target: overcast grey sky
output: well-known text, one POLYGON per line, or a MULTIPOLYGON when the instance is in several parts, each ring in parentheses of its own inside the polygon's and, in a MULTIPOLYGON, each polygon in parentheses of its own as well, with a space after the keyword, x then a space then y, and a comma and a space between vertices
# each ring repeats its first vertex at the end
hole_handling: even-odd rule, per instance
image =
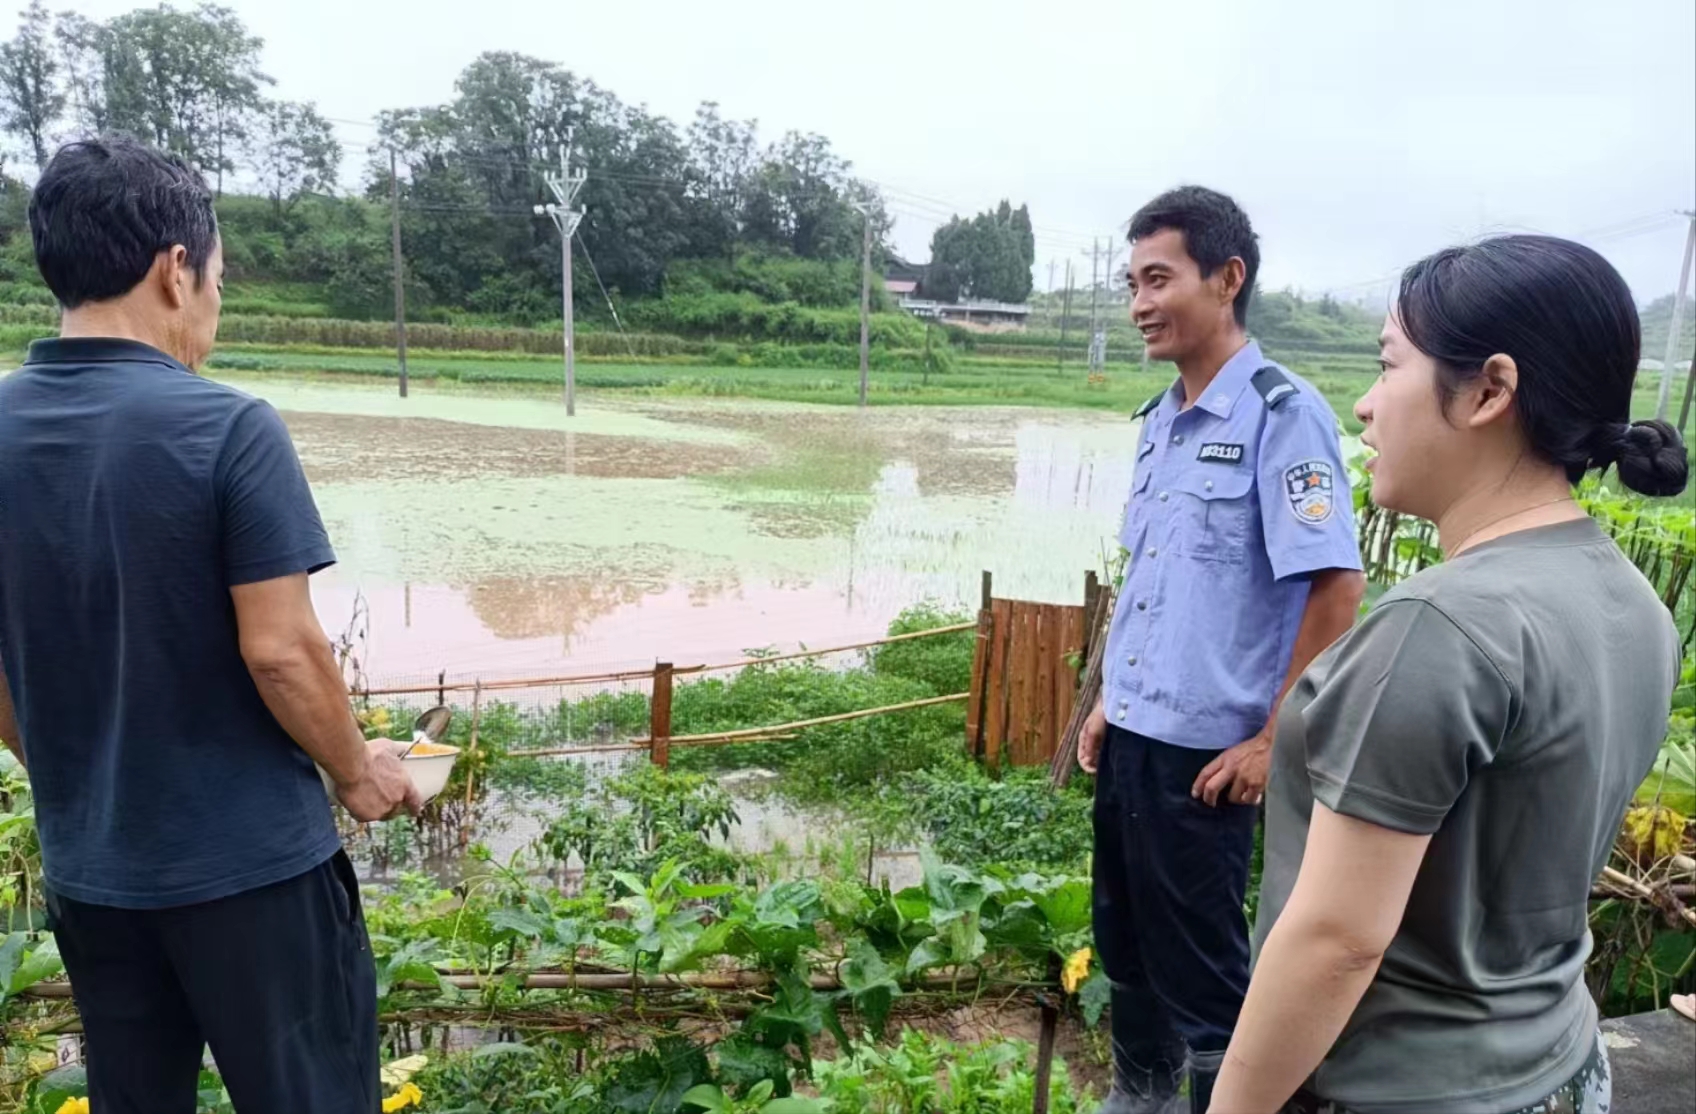
MULTIPOLYGON (((1696 207, 1696 5, 1689 0, 1300 0, 1003 2, 999 0, 866 0, 847 6, 799 0, 609 0, 556 3, 510 0, 226 0, 267 43, 265 61, 282 98, 315 100, 326 116, 361 121, 384 108, 445 102, 460 69, 480 52, 506 48, 554 60, 685 125, 699 100, 717 100, 727 116, 758 119, 766 139, 791 128, 821 132, 891 199, 897 250, 923 260, 935 225, 952 210, 975 211, 1004 198, 1029 203, 1038 231, 1038 288, 1047 286, 1047 260, 1087 262, 1089 236, 1113 232, 1146 197, 1177 182, 1195 181, 1234 193, 1262 235, 1264 284, 1355 294, 1378 288, 1406 262, 1449 243, 1500 230, 1535 230, 1586 239, 1617 263, 1641 301, 1669 292, 1676 281, 1684 227, 1672 211, 1696 207)), ((354 166, 363 166, 370 129, 341 125, 354 166)), ((138 6, 123 0, 72 0, 87 15, 104 17, 138 6)))

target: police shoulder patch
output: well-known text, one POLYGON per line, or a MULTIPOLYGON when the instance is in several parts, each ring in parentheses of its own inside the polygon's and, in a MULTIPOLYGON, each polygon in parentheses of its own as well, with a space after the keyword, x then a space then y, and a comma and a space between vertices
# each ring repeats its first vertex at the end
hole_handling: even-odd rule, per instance
POLYGON ((1327 521, 1334 512, 1335 479, 1332 465, 1326 461, 1316 459, 1301 462, 1286 469, 1283 474, 1286 497, 1292 512, 1299 521, 1311 525, 1318 525, 1327 521))
POLYGON ((1134 411, 1133 417, 1140 418, 1144 417, 1158 407, 1166 392, 1163 392, 1157 394, 1143 403, 1138 409, 1134 411))
POLYGON ((1258 369, 1251 378, 1251 384, 1260 395, 1269 409, 1276 409, 1289 399, 1299 393, 1297 388, 1277 367, 1269 365, 1258 369))

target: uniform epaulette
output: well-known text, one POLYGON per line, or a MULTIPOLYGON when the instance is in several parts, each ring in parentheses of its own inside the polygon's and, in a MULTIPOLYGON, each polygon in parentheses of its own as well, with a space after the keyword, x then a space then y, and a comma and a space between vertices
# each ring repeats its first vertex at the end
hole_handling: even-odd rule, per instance
POLYGON ((1167 392, 1162 391, 1149 399, 1144 403, 1133 413, 1133 417, 1138 418, 1144 417, 1157 408, 1167 392))
POLYGON ((1251 384, 1264 401, 1268 409, 1276 409, 1289 399, 1299 393, 1298 389, 1277 367, 1269 365, 1258 369, 1251 378, 1251 384))

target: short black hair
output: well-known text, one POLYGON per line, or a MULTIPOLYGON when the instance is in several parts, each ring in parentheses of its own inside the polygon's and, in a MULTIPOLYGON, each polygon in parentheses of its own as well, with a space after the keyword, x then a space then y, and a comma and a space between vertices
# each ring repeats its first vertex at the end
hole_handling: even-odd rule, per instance
POLYGON ((203 178, 179 156, 169 155, 126 137, 106 137, 72 142, 59 150, 43 171, 30 199, 29 220, 38 267, 48 287, 66 310, 122 296, 142 282, 159 253, 180 244, 198 281, 204 281, 207 263, 219 237, 212 195, 203 178))
POLYGON ((1615 268, 1593 249, 1562 238, 1513 234, 1440 251, 1410 266, 1402 277, 1394 314, 1409 341, 1437 364, 1439 400, 1445 411, 1458 390, 1478 377, 1489 358, 1500 353, 1513 359, 1519 375, 1513 405, 1534 454, 1562 468, 1575 485, 1588 470, 1617 464, 1621 483, 1635 491, 1652 496, 1675 496, 1687 486, 1689 461, 1678 431, 1665 421, 1630 421, 1630 409, 1641 349, 1641 322, 1629 288, 1615 268))
POLYGON ((1127 239, 1132 242, 1167 229, 1182 232, 1187 252, 1197 264, 1203 278, 1210 277, 1232 257, 1241 258, 1245 269, 1244 283, 1232 306, 1237 324, 1245 325, 1260 263, 1258 239, 1245 212, 1230 196, 1204 187, 1187 185, 1164 192, 1140 208, 1132 218, 1127 239))

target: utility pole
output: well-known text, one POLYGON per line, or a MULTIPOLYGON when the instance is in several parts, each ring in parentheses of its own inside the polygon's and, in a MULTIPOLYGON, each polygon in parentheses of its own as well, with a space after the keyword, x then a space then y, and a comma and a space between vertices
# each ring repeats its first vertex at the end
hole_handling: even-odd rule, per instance
POLYGON ((1098 317, 1099 265, 1099 239, 1092 238, 1091 258, 1092 262, 1091 304, 1090 315, 1090 329, 1092 337, 1096 329, 1098 317))
POLYGON ((860 370, 859 405, 862 409, 867 406, 869 373, 869 299, 871 248, 872 243, 871 206, 865 205, 860 208, 863 218, 862 284, 860 314, 860 370))
POLYGON ((588 176, 585 169, 572 170, 571 163, 573 129, 568 128, 565 146, 561 153, 561 173, 546 175, 546 181, 557 200, 557 204, 537 205, 533 210, 537 216, 546 215, 553 221, 561 236, 562 254, 562 331, 564 358, 564 396, 568 418, 575 415, 574 319, 571 240, 584 214, 583 210, 572 209, 572 205, 588 176))
POLYGON ((1696 394, 1696 350, 1693 350, 1691 367, 1686 377, 1686 384, 1684 396, 1677 425, 1678 430, 1683 434, 1690 415, 1693 398, 1696 394))
POLYGON ((1051 257, 1048 270, 1048 284, 1047 288, 1050 323, 1051 329, 1054 324, 1055 307, 1054 300, 1054 284, 1056 265, 1056 261, 1051 257))
POLYGON ((1101 355, 1098 351, 1101 345, 1102 334, 1100 328, 1099 305, 1099 297, 1101 286, 1101 244, 1098 238, 1092 238, 1091 258, 1092 262, 1091 304, 1090 317, 1090 334, 1087 360, 1088 372, 1093 375, 1100 370, 1101 355))
MULTIPOLYGON (((1688 229, 1678 285, 1675 294, 1658 394, 1656 418, 1665 422, 1668 415, 1671 382, 1675 374, 1675 360, 1678 350, 1684 315, 1686 295, 1691 273, 1693 259, 1696 255, 1696 212, 1687 211, 1683 214, 1688 218, 1688 229)), ((1696 364, 1689 373, 1696 378, 1696 364)))
POLYGON ((1103 292, 1103 310, 1093 338, 1093 346, 1096 356, 1094 371, 1105 372, 1107 344, 1108 319, 1112 311, 1111 296, 1113 289, 1113 270, 1118 252, 1110 236, 1103 240, 1102 282, 1103 292))
POLYGON ((1069 317, 1072 288, 1072 262, 1068 259, 1066 265, 1065 280, 1066 280, 1060 324, 1060 333, 1057 349, 1057 375, 1061 373, 1063 369, 1064 348, 1069 317))
POLYGON ((408 380, 402 248, 399 211, 398 174, 397 151, 391 146, 391 195, 392 259, 399 377, 399 396, 405 399, 408 394, 408 380))

